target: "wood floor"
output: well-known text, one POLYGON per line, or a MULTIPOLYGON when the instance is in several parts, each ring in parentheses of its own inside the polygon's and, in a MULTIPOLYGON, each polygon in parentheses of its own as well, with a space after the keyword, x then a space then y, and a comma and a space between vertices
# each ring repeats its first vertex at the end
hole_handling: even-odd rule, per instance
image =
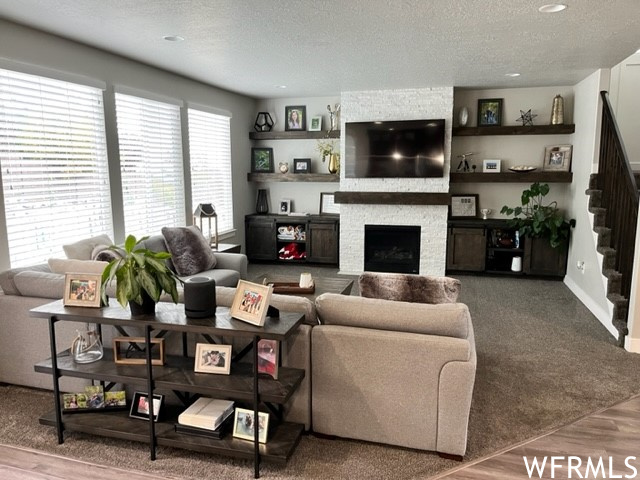
POLYGON ((566 479, 571 478, 640 478, 640 395, 610 408, 587 416, 567 426, 561 428, 551 433, 474 462, 436 476, 431 480, 478 480, 546 478, 566 479), (526 457, 531 470, 533 458, 537 457, 540 469, 534 469, 530 478, 523 457, 526 457), (551 464, 551 456, 564 457, 555 461, 556 468, 552 477, 551 464), (571 466, 576 467, 569 472, 568 463, 568 456, 578 457, 571 459, 571 466), (546 455, 548 460, 543 470, 541 464, 546 455), (598 464, 602 457, 602 469, 598 464), (590 458, 593 466, 587 466, 590 458), (541 477, 539 470, 543 472, 541 477))

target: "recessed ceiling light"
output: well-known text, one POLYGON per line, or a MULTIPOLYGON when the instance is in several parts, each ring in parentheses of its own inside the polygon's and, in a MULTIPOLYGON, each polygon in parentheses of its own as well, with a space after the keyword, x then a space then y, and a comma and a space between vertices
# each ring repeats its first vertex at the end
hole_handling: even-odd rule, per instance
POLYGON ((287 87, 286 85, 275 85, 275 88, 284 89, 288 88, 287 87))
POLYGON ((568 5, 562 4, 549 4, 539 7, 539 12, 544 13, 557 13, 566 9, 568 5))
POLYGON ((522 74, 518 73, 508 73, 506 74, 505 75, 505 76, 512 77, 518 77, 522 74))
POLYGON ((163 36, 163 39, 167 41, 174 42, 180 42, 185 40, 185 38, 181 36, 177 35, 166 35, 168 36, 163 36))

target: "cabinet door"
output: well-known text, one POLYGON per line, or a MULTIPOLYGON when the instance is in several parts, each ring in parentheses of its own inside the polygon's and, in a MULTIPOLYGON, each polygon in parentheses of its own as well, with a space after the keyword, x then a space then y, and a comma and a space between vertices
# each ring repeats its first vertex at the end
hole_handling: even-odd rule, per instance
POLYGON ((245 220, 245 239, 247 256, 249 260, 277 260, 276 235, 276 230, 275 219, 271 218, 265 218, 247 217, 245 220))
POLYGON ((483 271, 485 268, 486 244, 486 232, 484 228, 473 228, 451 227, 448 230, 447 255, 447 270, 475 271, 483 271))
POLYGON ((523 271, 528 274, 535 275, 564 276, 566 272, 568 249, 555 249, 550 246, 548 238, 525 238, 525 249, 523 271))
POLYGON ((322 222, 310 222, 308 236, 308 261, 317 263, 338 264, 338 221, 328 223, 322 222))

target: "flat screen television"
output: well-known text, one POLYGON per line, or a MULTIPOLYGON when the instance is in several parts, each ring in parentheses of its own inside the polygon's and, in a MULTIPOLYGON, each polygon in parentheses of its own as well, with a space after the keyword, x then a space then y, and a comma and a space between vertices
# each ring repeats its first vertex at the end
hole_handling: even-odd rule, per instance
POLYGON ((444 119, 371 122, 347 122, 345 126, 345 177, 350 178, 407 178, 442 177, 444 173, 444 149, 445 123, 444 119))

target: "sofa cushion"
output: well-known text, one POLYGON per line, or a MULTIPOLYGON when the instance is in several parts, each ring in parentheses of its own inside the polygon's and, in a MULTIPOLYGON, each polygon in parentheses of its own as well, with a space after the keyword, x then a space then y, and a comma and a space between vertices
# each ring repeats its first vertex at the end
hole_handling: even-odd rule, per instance
POLYGON ((365 272, 359 278, 360 295, 363 297, 397 301, 434 304, 443 303, 456 303, 460 291, 461 282, 453 278, 441 276, 416 275, 389 273, 365 272))
POLYGON ((13 279, 20 296, 29 297, 36 297, 54 299, 59 299, 63 298, 65 286, 65 276, 57 273, 43 272, 39 271, 27 270, 17 273, 13 279))
POLYGON ((188 227, 166 227, 162 228, 162 234, 171 255, 172 262, 176 272, 180 276, 189 276, 214 268, 216 264, 216 259, 210 246, 198 228, 194 226, 188 227))
POLYGON ((63 249, 68 259, 88 260, 92 260, 92 253, 95 247, 99 245, 112 245, 113 241, 105 234, 81 240, 71 244, 63 245, 63 249))
POLYGON ((316 297, 316 310, 321 323, 384 330, 398 331, 456 337, 465 339, 469 337, 470 314, 466 305, 459 303, 425 304, 393 301, 326 293, 316 297))
POLYGON ((21 295, 20 291, 16 285, 14 280, 16 275, 21 272, 26 271, 44 272, 51 273, 51 271, 47 263, 30 266, 13 268, 0 273, 0 287, 5 295, 21 295))
POLYGON ((109 263, 104 261, 83 260, 67 259, 58 259, 52 258, 48 260, 49 267, 52 273, 62 274, 71 273, 82 273, 101 274, 109 263))

